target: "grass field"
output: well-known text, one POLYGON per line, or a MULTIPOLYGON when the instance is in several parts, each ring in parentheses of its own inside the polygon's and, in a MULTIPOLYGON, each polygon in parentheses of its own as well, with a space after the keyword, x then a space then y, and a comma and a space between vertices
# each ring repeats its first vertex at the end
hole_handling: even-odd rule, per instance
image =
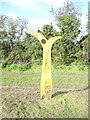
POLYGON ((67 69, 64 69, 61 71, 57 68, 53 70, 53 93, 52 98, 48 99, 49 98, 41 99, 40 96, 40 91, 41 71, 38 66, 36 69, 36 71, 35 72, 33 67, 32 72, 28 71, 21 72, 23 71, 17 72, 14 70, 15 71, 10 71, 2 70, 2 96, 1 94, 2 102, 2 117, 5 118, 5 117, 8 118, 88 118, 88 89, 89 91, 88 84, 88 78, 87 73, 88 75, 86 68, 79 71, 76 67, 75 70, 77 69, 77 71, 74 72, 74 68, 67 68, 70 69, 67 73, 67 69), (73 70, 73 74, 72 72, 73 70))
MULTIPOLYGON (((62 65, 58 66, 52 65, 52 73, 58 74, 56 73, 61 74, 82 74, 80 75, 84 74, 88 74, 88 67, 84 65, 78 65, 80 64, 77 65, 73 64, 69 66, 62 65)), ((30 68, 29 69, 24 65, 17 64, 13 64, 9 66, 9 64, 7 67, 3 69, 2 70, 3 73, 7 72, 8 73, 12 73, 10 72, 15 73, 22 73, 29 74, 27 73, 32 74, 41 74, 42 70, 42 65, 34 65, 30 68)))

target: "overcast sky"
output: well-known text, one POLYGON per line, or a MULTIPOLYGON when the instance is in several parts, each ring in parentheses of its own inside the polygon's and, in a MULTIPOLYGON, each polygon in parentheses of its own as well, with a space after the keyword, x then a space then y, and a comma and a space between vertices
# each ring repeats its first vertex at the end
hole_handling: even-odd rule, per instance
MULTIPOLYGON (((21 18, 25 17, 24 18, 28 19, 29 23, 29 28, 33 30, 38 29, 36 28, 41 28, 44 24, 48 24, 52 22, 54 25, 54 27, 56 23, 54 21, 55 19, 50 12, 51 8, 51 4, 55 10, 56 9, 57 9, 63 5, 66 0, 0 0, 0 9, 1 13, 6 15, 9 16, 13 17, 15 20, 16 16, 20 16, 21 18)), ((88 15, 88 1, 90 0, 70 0, 73 1, 77 7, 81 9, 82 17, 81 16, 81 21, 83 29, 84 30, 85 30, 85 26, 87 22, 88 18, 86 15, 88 15)))

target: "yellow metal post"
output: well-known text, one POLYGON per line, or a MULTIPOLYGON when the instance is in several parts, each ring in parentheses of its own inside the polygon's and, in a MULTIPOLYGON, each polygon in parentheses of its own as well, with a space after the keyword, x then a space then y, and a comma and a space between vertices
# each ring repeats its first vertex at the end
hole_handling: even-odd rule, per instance
POLYGON ((53 43, 57 40, 63 38, 59 36, 53 37, 48 40, 41 34, 37 32, 29 31, 27 33, 32 35, 37 38, 40 42, 43 48, 43 66, 42 70, 41 85, 41 98, 47 97, 51 97, 52 95, 52 82, 51 67, 51 48, 53 43))

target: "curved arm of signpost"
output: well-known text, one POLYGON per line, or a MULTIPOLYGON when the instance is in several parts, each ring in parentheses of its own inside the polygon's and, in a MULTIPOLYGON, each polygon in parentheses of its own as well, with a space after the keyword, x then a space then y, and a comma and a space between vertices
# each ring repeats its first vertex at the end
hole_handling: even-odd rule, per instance
POLYGON ((37 32, 32 31, 28 31, 27 34, 30 34, 35 37, 39 40, 43 48, 44 44, 42 44, 42 40, 46 41, 44 42, 47 43, 47 39, 41 34, 37 32))
POLYGON ((57 37, 53 37, 48 40, 48 44, 52 47, 52 44, 57 40, 63 38, 60 36, 55 36, 57 37))

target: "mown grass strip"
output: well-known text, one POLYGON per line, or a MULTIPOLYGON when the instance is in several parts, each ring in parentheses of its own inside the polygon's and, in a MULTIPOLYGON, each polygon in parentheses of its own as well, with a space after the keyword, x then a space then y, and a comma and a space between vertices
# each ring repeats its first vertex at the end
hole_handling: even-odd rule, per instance
MULTIPOLYGON (((20 82, 27 83, 25 82, 30 83, 40 84, 41 80, 41 78, 39 77, 35 78, 37 77, 33 78, 35 77, 17 77, 13 76, 15 77, 9 76, 11 77, 7 76, 2 76, 2 83, 15 82, 20 82)), ((81 82, 88 83, 88 79, 86 78, 77 78, 63 77, 54 77, 53 80, 53 84, 73 84, 79 82, 81 82)))

